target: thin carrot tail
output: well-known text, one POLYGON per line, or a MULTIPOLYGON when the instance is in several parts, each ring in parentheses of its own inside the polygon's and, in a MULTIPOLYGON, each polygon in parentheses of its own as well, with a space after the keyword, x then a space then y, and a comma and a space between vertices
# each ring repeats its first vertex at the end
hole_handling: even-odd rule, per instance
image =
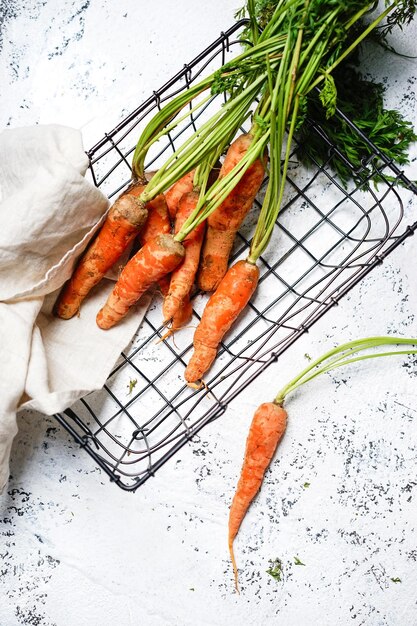
POLYGON ((170 336, 174 334, 175 330, 171 327, 162 335, 161 336, 155 343, 158 344, 169 338, 170 336))
POLYGON ((164 323, 167 323, 174 318, 175 313, 177 312, 181 305, 182 301, 172 293, 168 292, 164 298, 163 307, 163 319, 164 323))
POLYGON ((173 335, 176 331, 184 327, 189 322, 192 317, 193 310, 192 307, 192 303, 190 299, 190 294, 188 293, 184 298, 184 299, 181 303, 181 305, 172 317, 168 318, 164 323, 170 326, 167 331, 161 338, 155 343, 159 343, 173 335))
POLYGON ((238 570, 234 554, 233 545, 234 538, 230 536, 229 537, 229 542, 228 542, 231 561, 233 569, 235 586, 237 593, 240 594, 238 579, 238 570))

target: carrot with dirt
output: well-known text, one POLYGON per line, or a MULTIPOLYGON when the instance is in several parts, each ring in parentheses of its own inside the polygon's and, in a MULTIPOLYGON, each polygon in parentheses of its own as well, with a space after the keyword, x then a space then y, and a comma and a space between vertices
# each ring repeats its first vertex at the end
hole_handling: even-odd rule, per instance
MULTIPOLYGON (((216 289, 227 270, 229 257, 233 246, 236 234, 253 203, 265 176, 266 157, 260 157, 249 166, 244 175, 224 201, 209 216, 207 220, 207 228, 198 278, 198 283, 201 290, 206 291, 212 291, 216 289)), ((250 133, 241 135, 233 141, 228 150, 219 175, 221 179, 235 167, 245 154, 253 139, 250 133)))
POLYGON ((417 349, 378 351, 374 350, 387 345, 408 345, 417 346, 417 338, 406 338, 391 336, 378 336, 355 340, 335 347, 317 359, 313 361, 280 390, 273 402, 262 403, 255 412, 247 438, 243 464, 233 500, 230 506, 228 528, 228 546, 234 574, 235 586, 238 591, 238 571, 233 548, 233 544, 248 509, 261 486, 265 473, 268 468, 286 429, 288 415, 283 405, 286 397, 300 387, 322 374, 343 366, 364 360, 388 356, 417 354, 417 349), (368 354, 358 354, 366 350, 368 354))
POLYGON ((172 273, 170 286, 163 305, 163 315, 164 323, 168 323, 172 320, 170 335, 191 316, 191 305, 189 301, 195 278, 198 268, 206 224, 204 219, 200 219, 192 230, 184 237, 180 233, 189 219, 194 215, 202 201, 205 202, 205 191, 217 180, 220 169, 218 159, 221 145, 210 157, 198 166, 193 175, 193 191, 183 194, 179 199, 175 222, 175 235, 180 236, 185 248, 185 258, 181 265, 172 273), (179 312, 186 305, 189 314, 179 312))
POLYGON ((201 124, 163 163, 140 196, 140 200, 145 203, 168 189, 186 174, 211 158, 215 151, 228 145, 244 122, 251 118, 253 122, 250 133, 253 137, 250 146, 242 158, 232 170, 200 196, 196 208, 175 237, 175 242, 181 242, 224 201, 255 161, 264 155, 268 142, 270 151, 270 178, 247 263, 254 265, 269 243, 282 201, 286 175, 290 158, 294 133, 304 121, 306 99, 315 86, 323 84, 321 100, 329 116, 333 115, 337 95, 331 73, 397 5, 403 7, 395 14, 395 22, 401 24, 409 19, 404 2, 395 1, 367 25, 360 23, 362 17, 371 7, 372 3, 364 5, 358 1, 336 4, 323 10, 322 3, 308 0, 293 0, 288 3, 261 5, 248 0, 247 8, 250 15, 249 39, 253 39, 239 57, 225 64, 207 80, 182 92, 158 112, 145 128, 137 144, 132 164, 133 176, 139 179, 143 176, 145 159, 150 147, 163 136, 168 134, 198 109, 207 104, 214 94, 228 94, 223 106, 201 124), (209 88, 212 92, 197 102, 191 102, 209 88), (359 25, 353 37, 347 39, 346 33, 359 25), (262 16, 263 29, 259 32, 257 19, 262 16))
MULTIPOLYGON (((172 187, 165 192, 165 196, 169 215, 172 221, 175 221, 176 215, 181 197, 187 193, 192 192, 195 188, 195 178, 196 170, 192 170, 179 179, 172 187)), ((221 167, 220 162, 217 161, 211 170, 208 176, 208 187, 210 187, 215 181, 218 178, 221 167)))
POLYGON ((228 545, 234 572, 236 590, 238 588, 238 572, 233 550, 233 543, 251 502, 261 487, 264 475, 273 457, 278 444, 285 432, 287 420, 287 413, 280 405, 271 402, 261 404, 256 411, 252 421, 247 439, 243 465, 234 497, 230 508, 228 528, 228 545))
POLYGON ((172 234, 161 234, 147 242, 130 260, 124 268, 104 307, 99 311, 96 320, 99 327, 105 330, 110 328, 126 316, 131 306, 137 302, 141 296, 153 283, 157 282, 167 274, 173 271, 184 258, 184 246, 173 238, 172 234))
POLYGON ((145 204, 148 211, 148 217, 143 228, 140 232, 138 237, 141 245, 145 245, 146 243, 160 234, 167 234, 171 232, 171 228, 166 199, 164 194, 160 194, 145 204))
POLYGON ((172 318, 172 319, 168 325, 168 329, 161 337, 160 341, 166 340, 169 337, 182 328, 191 320, 193 311, 192 306, 192 302, 188 293, 183 300, 181 308, 178 309, 172 318))
MULTIPOLYGON (((205 228, 205 223, 201 222, 183 241, 185 251, 184 262, 172 272, 169 290, 164 300, 163 309, 163 318, 165 324, 174 318, 178 311, 183 306, 184 302, 189 295, 194 283, 194 279, 198 268, 200 256, 200 252, 203 240, 205 228)), ((180 201, 175 224, 175 232, 178 233, 186 220, 196 207, 199 197, 198 192, 194 191, 182 196, 180 201)))
POLYGON ((93 287, 97 285, 107 272, 117 261, 132 242, 146 221, 148 214, 146 206, 138 198, 145 188, 142 184, 137 183, 132 185, 118 198, 110 209, 102 227, 79 261, 70 280, 65 284, 55 305, 54 311, 57 316, 63 319, 69 319, 77 314, 83 301, 93 287))
POLYGON ((165 192, 165 197, 168 209, 169 215, 172 221, 174 221, 176 216, 181 197, 187 193, 192 192, 194 188, 194 180, 195 170, 192 170, 179 179, 172 187, 165 192))
POLYGON ((249 301, 257 286, 259 278, 259 270, 256 265, 244 260, 240 260, 231 267, 225 275, 216 291, 212 294, 206 305, 200 322, 194 334, 193 342, 194 351, 185 371, 185 378, 188 383, 193 385, 202 378, 203 374, 209 369, 216 356, 219 344, 225 335, 249 301))
MULTIPOLYGON (((162 234, 149 240, 135 255, 128 263, 122 272, 116 284, 105 305, 99 312, 96 319, 98 326, 103 329, 109 329, 125 316, 129 309, 154 282, 163 281, 162 290, 166 285, 166 275, 170 273, 182 262, 185 255, 185 246, 181 243, 193 230, 201 238, 200 231, 204 228, 203 219, 200 214, 198 223, 194 223, 192 228, 184 233, 184 226, 200 212, 198 204, 206 190, 213 164, 217 160, 220 147, 216 145, 216 149, 199 165, 197 178, 200 195, 196 194, 196 201, 190 209, 191 214, 185 221, 181 230, 175 236, 168 234, 162 234)), ((155 188, 151 189, 146 188, 139 198, 147 204, 158 194, 155 188)), ((158 171, 148 183, 150 187, 160 171, 158 171)), ((192 283, 188 286, 188 290, 192 288, 192 283)), ((189 238, 194 239, 194 235, 189 238)))

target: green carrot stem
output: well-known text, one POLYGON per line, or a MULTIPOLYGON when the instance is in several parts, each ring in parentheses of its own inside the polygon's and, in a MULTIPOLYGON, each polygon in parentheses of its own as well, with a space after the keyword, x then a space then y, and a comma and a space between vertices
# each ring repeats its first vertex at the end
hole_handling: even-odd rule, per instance
POLYGON ((183 241, 189 233, 211 215, 230 193, 245 173, 246 171, 264 151, 268 140, 268 132, 252 143, 243 157, 231 171, 225 176, 215 182, 205 195, 204 198, 200 197, 198 204, 175 237, 176 241, 183 241))
POLYGON ((397 350, 399 351, 381 352, 383 353, 364 355, 360 356, 350 359, 340 360, 335 363, 319 369, 315 372, 287 390, 287 395, 295 390, 302 385, 312 380, 321 374, 326 373, 332 370, 349 364, 363 360, 377 358, 381 357, 398 355, 405 354, 407 355, 412 354, 417 354, 417 350, 397 350))
POLYGON ((132 161, 132 173, 134 177, 140 178, 144 176, 144 161, 146 157, 147 151, 153 142, 152 139, 186 106, 198 95, 210 87, 214 78, 210 76, 188 90, 178 96, 168 104, 152 118, 142 133, 137 144, 132 161))
POLYGON ((206 104, 213 98, 212 94, 208 94, 208 95, 192 107, 188 109, 184 115, 178 118, 171 124, 165 126, 150 138, 147 143, 141 145, 140 148, 137 146, 133 157, 132 166, 135 174, 138 178, 139 174, 139 170, 144 171, 144 159, 151 146, 164 136, 171 132, 180 124, 184 121, 189 119, 190 115, 196 114, 197 110, 206 104))
POLYGON ((344 365, 369 358, 374 358, 399 354, 416 354, 417 350, 413 350, 386 352, 360 356, 351 358, 350 355, 365 350, 385 345, 417 345, 417 338, 407 338, 383 336, 359 339, 343 344, 332 349, 317 359, 312 362, 287 384, 281 390, 276 396, 275 401, 278 404, 282 404, 285 398, 289 393, 323 373, 344 365))
POLYGON ((249 114, 249 109, 257 92, 264 81, 265 77, 261 74, 253 83, 240 94, 228 102, 197 131, 182 144, 178 150, 169 157, 164 164, 152 178, 141 196, 140 200, 147 202, 166 189, 189 171, 198 165, 216 146, 223 145, 232 132, 237 130, 249 114))
POLYGON ((397 338, 394 338, 381 336, 379 337, 369 337, 356 340, 337 346, 310 363, 294 378, 282 389, 279 395, 286 396, 287 390, 299 381, 306 375, 313 370, 323 362, 330 359, 335 356, 335 361, 337 361, 347 353, 351 353, 356 350, 359 351, 368 347, 373 347, 377 345, 397 343, 410 343, 410 340, 401 341, 396 341, 397 338))
POLYGON ((300 1, 298 0, 288 0, 287 2, 283 2, 279 3, 274 12, 270 20, 263 30, 259 38, 259 42, 269 39, 271 31, 273 32, 280 26, 281 20, 290 9, 300 1))
MULTIPOLYGON (((133 176, 142 179, 144 175, 144 162, 150 146, 154 143, 164 134, 163 130, 178 114, 184 107, 205 90, 212 87, 219 76, 228 76, 241 73, 241 68, 245 67, 246 72, 251 68, 244 64, 249 60, 255 63, 253 70, 248 74, 247 87, 258 77, 260 69, 264 61, 265 54, 276 54, 284 44, 286 37, 281 35, 271 36, 268 40, 261 42, 257 45, 244 51, 234 59, 226 64, 220 69, 198 83, 191 86, 185 91, 177 96, 167 104, 152 118, 143 131, 139 139, 134 153, 132 162, 133 176)), ((179 124, 181 120, 177 120, 171 125, 172 129, 179 124)))
POLYGON ((282 173, 278 172, 277 176, 279 180, 279 189, 277 198, 272 192, 272 187, 268 204, 264 203, 262 207, 261 212, 265 209, 263 218, 257 225, 250 249, 250 253, 247 259, 250 262, 255 264, 267 246, 271 237, 281 206, 284 190, 287 171, 290 158, 292 140, 295 130, 299 104, 299 96, 297 95, 295 99, 292 117, 288 137, 283 166, 282 173), (260 229, 257 228, 260 223, 260 229))
POLYGON ((252 40, 256 46, 258 41, 259 33, 259 32, 255 17, 255 0, 248 0, 248 10, 250 18, 250 25, 252 40))

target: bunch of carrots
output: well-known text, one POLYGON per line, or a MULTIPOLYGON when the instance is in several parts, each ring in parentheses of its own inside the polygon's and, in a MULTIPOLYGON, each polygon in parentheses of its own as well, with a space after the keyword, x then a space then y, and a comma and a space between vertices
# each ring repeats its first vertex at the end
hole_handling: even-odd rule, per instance
MULTIPOLYGON (((78 313, 84 299, 135 240, 139 240, 139 249, 124 267, 107 301, 97 315, 97 326, 106 330, 118 323, 151 285, 157 283, 164 297, 163 320, 168 328, 167 336, 187 323, 191 316, 191 297, 195 282, 200 291, 212 292, 194 336, 194 350, 185 372, 185 379, 191 386, 199 383, 214 361, 219 345, 256 290, 259 278, 258 260, 268 246, 281 206, 293 138, 304 123, 308 104, 316 87, 320 88, 320 100, 327 119, 334 114, 337 102, 337 88, 332 74, 370 34, 377 34, 382 43, 394 25, 402 26, 414 17, 416 3, 405 0, 395 0, 376 16, 374 1, 298 0, 248 0, 243 12, 249 19, 243 38, 245 47, 239 56, 171 100, 149 121, 138 140, 132 163, 132 183, 113 204, 101 229, 82 257, 56 302, 55 311, 60 318, 69 319, 78 313), (145 169, 146 156, 153 145, 218 93, 226 94, 225 104, 179 147, 149 180, 145 169), (235 236, 267 175, 268 183, 248 256, 228 267, 235 236), (241 135, 239 129, 249 121, 250 131, 241 135)), ((364 359, 395 354, 416 353, 417 349, 356 355, 360 352, 388 344, 417 344, 417 339, 376 337, 356 341, 337 347, 313 362, 280 391, 273 402, 262 404, 256 412, 249 433, 242 472, 230 510, 229 527, 229 548, 237 586, 238 582, 233 543, 248 508, 260 487, 266 470, 285 431, 287 416, 283 403, 288 394, 325 371, 364 359)))
POLYGON ((374 3, 361 0, 341 3, 330 0, 247 0, 246 11, 250 20, 245 33, 245 49, 239 56, 165 105, 148 123, 138 140, 132 163, 132 183, 113 204, 101 230, 85 253, 59 297, 54 310, 58 316, 67 319, 77 314, 84 298, 118 260, 135 238, 139 238, 141 247, 125 266, 107 301, 97 315, 97 326, 106 330, 119 322, 152 284, 158 283, 164 296, 163 321, 170 329, 164 338, 188 322, 192 312, 190 298, 195 281, 202 291, 212 292, 194 336, 194 351, 185 372, 185 379, 191 385, 197 384, 213 363, 220 343, 255 292, 259 278, 258 259, 267 247, 281 207, 293 135, 304 120, 309 95, 316 86, 322 86, 320 98, 327 115, 334 114, 337 94, 332 72, 388 16, 389 27, 410 21, 413 12, 406 0, 395 0, 367 25, 362 18, 374 7, 374 3), (178 125, 186 117, 221 91, 227 95, 226 103, 176 150, 148 182, 145 170, 146 156, 151 146, 178 125), (227 268, 235 236, 252 205, 266 174, 270 177, 248 257, 227 268), (240 127, 250 119, 250 132, 238 135, 240 127), (219 169, 218 162, 224 153, 224 161, 219 169))

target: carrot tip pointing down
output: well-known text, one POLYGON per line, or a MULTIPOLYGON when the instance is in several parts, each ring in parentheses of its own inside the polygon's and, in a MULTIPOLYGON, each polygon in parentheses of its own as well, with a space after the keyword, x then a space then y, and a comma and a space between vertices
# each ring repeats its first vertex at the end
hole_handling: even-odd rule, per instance
POLYGON ((199 381, 193 382, 187 382, 187 386, 195 390, 200 390, 203 388, 208 389, 208 387, 204 380, 200 379, 199 381))
POLYGON ((229 551, 232 564, 233 568, 234 576, 235 588, 238 594, 240 594, 239 586, 238 581, 238 571, 233 548, 233 539, 229 539, 229 551))
POLYGON ((236 589, 238 589, 238 572, 233 550, 233 542, 239 530, 241 524, 251 503, 261 486, 263 478, 278 445, 286 429, 287 415, 285 409, 274 402, 268 402, 260 405, 255 412, 250 428, 246 443, 246 447, 242 469, 234 497, 229 511, 229 533, 228 538, 230 555, 233 567, 236 589))
POLYGON ((236 320, 249 301, 255 290, 259 279, 259 270, 257 266, 245 260, 240 260, 230 267, 217 289, 211 296, 205 307, 201 320, 194 335, 194 352, 185 371, 185 380, 189 383, 193 383, 199 380, 211 366, 216 356, 218 347, 225 334, 236 320))

